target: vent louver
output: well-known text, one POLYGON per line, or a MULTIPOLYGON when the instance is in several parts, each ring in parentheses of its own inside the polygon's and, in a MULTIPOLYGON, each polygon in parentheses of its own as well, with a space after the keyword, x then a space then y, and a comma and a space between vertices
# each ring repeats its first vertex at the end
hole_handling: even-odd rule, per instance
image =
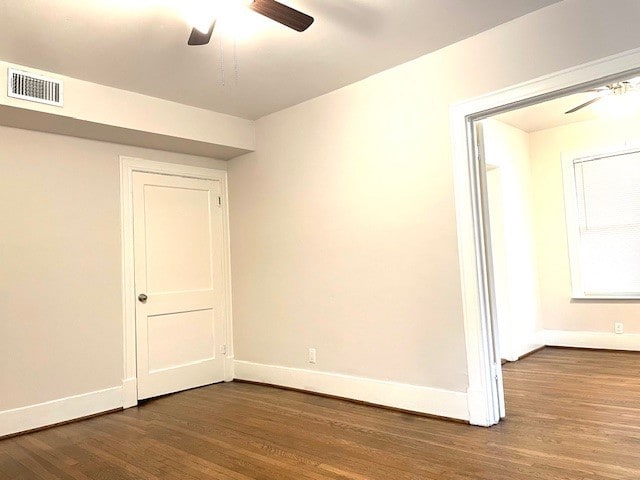
POLYGON ((61 81, 24 71, 8 69, 8 96, 50 105, 63 106, 63 85, 61 81))

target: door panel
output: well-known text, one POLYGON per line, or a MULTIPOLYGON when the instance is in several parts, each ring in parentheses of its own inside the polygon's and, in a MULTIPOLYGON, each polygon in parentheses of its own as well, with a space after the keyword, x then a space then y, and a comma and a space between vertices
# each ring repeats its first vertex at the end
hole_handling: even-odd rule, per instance
POLYGON ((211 309, 197 311, 181 312, 147 317, 149 354, 149 372, 152 374, 162 370, 201 361, 214 360, 215 352, 213 347, 214 339, 214 331, 212 319, 213 313, 211 309))
POLYGON ((218 354, 225 338, 223 319, 222 234, 222 212, 218 204, 220 181, 133 172, 134 255, 135 259, 135 296, 146 295, 146 300, 136 302, 136 331, 138 398, 142 399, 217 382, 224 380, 224 356, 218 354))
POLYGON ((211 249, 212 244, 209 207, 210 203, 210 191, 172 188, 154 185, 144 185, 145 216, 147 241, 146 246, 147 289, 151 292, 156 293, 198 290, 212 289, 211 249))

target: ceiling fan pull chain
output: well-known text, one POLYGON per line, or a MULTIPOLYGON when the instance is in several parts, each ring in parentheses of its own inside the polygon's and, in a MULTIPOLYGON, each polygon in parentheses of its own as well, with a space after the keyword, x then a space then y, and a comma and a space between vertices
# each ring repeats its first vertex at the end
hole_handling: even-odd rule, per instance
POLYGON ((237 40, 235 36, 234 35, 233 48, 233 57, 234 67, 235 85, 238 86, 239 80, 239 70, 237 52, 237 40))
POLYGON ((225 78, 224 57, 224 52, 223 39, 221 36, 219 46, 220 44, 220 57, 219 55, 220 61, 220 82, 221 86, 225 87, 225 78))

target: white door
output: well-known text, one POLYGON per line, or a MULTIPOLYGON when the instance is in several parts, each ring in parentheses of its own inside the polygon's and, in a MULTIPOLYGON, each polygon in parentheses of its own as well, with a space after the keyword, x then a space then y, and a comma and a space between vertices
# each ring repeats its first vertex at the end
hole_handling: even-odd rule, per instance
POLYGON ((142 399, 222 381, 224 377, 224 354, 225 345, 223 291, 223 217, 220 199, 221 186, 219 181, 149 173, 133 172, 133 206, 136 312, 136 341, 138 398, 142 399))

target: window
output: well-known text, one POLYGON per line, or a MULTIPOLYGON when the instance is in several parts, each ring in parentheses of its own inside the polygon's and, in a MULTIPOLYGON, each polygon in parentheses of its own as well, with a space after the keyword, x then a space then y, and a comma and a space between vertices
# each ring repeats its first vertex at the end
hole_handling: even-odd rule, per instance
POLYGON ((563 162, 565 205, 573 298, 640 298, 640 149, 579 158, 564 157, 563 162))

